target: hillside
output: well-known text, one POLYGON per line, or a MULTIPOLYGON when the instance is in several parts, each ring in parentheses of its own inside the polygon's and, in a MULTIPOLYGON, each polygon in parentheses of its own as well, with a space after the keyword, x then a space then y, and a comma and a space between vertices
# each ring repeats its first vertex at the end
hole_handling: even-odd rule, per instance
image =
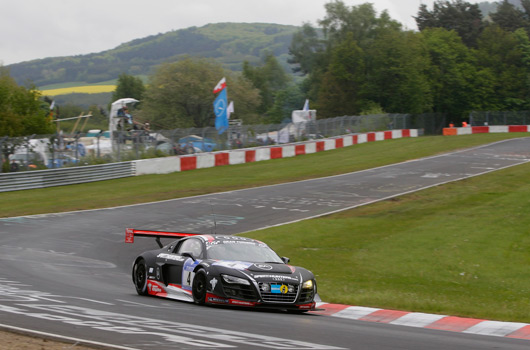
POLYGON ((122 73, 133 75, 145 75, 150 73, 155 66, 165 62, 175 61, 187 55, 205 57, 215 59, 227 68, 234 70, 241 70, 243 61, 258 62, 264 52, 272 52, 283 64, 287 65, 288 49, 293 34, 299 27, 273 24, 251 23, 220 23, 178 30, 134 40, 123 44, 113 49, 97 53, 76 56, 47 58, 14 64, 8 66, 12 77, 20 84, 30 81, 39 87, 55 84, 76 82, 89 84, 116 79, 122 73))

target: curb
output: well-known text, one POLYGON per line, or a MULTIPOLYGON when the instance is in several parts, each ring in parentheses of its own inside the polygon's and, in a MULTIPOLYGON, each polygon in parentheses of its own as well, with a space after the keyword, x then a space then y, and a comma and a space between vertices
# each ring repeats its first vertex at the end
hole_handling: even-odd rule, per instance
POLYGON ((321 310, 311 312, 311 313, 320 315, 344 318, 362 321, 383 323, 455 332, 511 338, 519 339, 530 340, 530 324, 514 322, 506 322, 469 318, 465 318, 452 316, 401 311, 366 307, 326 303, 317 303, 316 307, 321 310))

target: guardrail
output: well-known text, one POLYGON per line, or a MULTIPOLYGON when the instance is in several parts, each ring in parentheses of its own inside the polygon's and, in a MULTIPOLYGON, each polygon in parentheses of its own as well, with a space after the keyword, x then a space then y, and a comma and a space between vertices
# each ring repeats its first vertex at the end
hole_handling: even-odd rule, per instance
POLYGON ((134 176, 136 173, 136 163, 132 161, 127 162, 113 163, 98 165, 43 170, 19 172, 15 173, 4 173, 0 174, 0 192, 42 188, 56 186, 75 184, 120 178, 134 176))

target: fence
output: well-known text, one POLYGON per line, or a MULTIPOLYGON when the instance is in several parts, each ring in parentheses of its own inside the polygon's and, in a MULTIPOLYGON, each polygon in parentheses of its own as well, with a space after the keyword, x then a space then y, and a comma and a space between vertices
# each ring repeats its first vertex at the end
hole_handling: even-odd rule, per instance
POLYGON ((474 111, 470 113, 469 119, 471 126, 503 125, 530 125, 530 111, 474 111))
POLYGON ((10 168, 6 163, 13 164, 14 170, 38 170, 125 161, 173 155, 216 151, 302 141, 362 132, 411 128, 411 118, 410 114, 381 114, 365 116, 346 116, 299 123, 260 125, 230 125, 228 131, 220 135, 214 127, 151 131, 143 130, 117 131, 112 137, 113 143, 108 132, 77 133, 73 135, 34 135, 23 138, 0 138, 0 149, 3 155, 0 159, 0 172, 9 172, 10 168))

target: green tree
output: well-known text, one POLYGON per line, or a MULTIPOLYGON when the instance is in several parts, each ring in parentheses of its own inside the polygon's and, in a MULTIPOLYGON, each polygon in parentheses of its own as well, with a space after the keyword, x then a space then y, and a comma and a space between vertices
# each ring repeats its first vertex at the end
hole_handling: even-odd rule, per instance
POLYGON ((52 133, 54 127, 51 120, 47 116, 47 105, 43 106, 40 100, 40 93, 34 86, 24 87, 18 85, 10 75, 7 69, 0 67, 0 135, 5 136, 22 136, 34 134, 45 134, 52 133))
POLYGON ((132 98, 136 99, 140 101, 143 99, 145 91, 145 87, 143 82, 140 78, 122 73, 118 78, 116 88, 112 95, 112 102, 122 98, 132 98))
POLYGON ((145 94, 144 103, 140 116, 141 120, 149 120, 153 127, 165 129, 214 126, 213 102, 215 98, 212 92, 213 88, 224 75, 227 79, 228 99, 234 101, 236 111, 235 118, 241 119, 246 123, 251 123, 257 120, 256 110, 260 102, 258 90, 254 88, 249 81, 225 70, 218 64, 207 59, 187 58, 178 62, 162 64, 150 78, 145 94))
POLYGON ((269 53, 264 58, 260 66, 253 66, 247 61, 244 62, 243 67, 243 76, 247 79, 260 91, 261 103, 258 109, 258 113, 265 114, 275 104, 275 97, 278 91, 285 89, 290 79, 284 69, 273 55, 269 53))
POLYGON ((307 74, 314 71, 319 65, 319 61, 325 57, 325 41, 319 36, 319 31, 306 22, 299 31, 293 34, 289 50, 291 56, 288 61, 290 63, 295 65, 292 68, 295 73, 307 74))
MULTIPOLYGON (((428 53, 423 44, 419 35, 410 31, 400 31, 391 29, 384 31, 374 39, 373 43, 366 51, 366 81, 363 94, 366 98, 380 106, 383 110, 396 113, 422 113, 432 110, 432 99, 430 86, 427 75, 430 65, 428 53)), ((369 106, 363 106, 364 111, 369 106)))
POLYGON ((524 12, 515 6, 507 0, 503 0, 497 7, 497 11, 491 14, 490 16, 493 22, 499 26, 504 30, 513 32, 519 28, 524 28, 528 26, 528 23, 524 12))
POLYGON ((455 30, 459 35, 464 43, 468 46, 475 47, 477 38, 486 26, 482 20, 482 14, 478 5, 461 0, 454 0, 450 1, 438 0, 434 2, 433 10, 431 12, 425 4, 421 4, 419 9, 418 14, 415 18, 418 27, 420 31, 430 28, 444 28, 448 30, 455 30))
POLYGON ((318 97, 318 103, 319 115, 326 117, 332 117, 357 114, 361 112, 362 103, 363 103, 361 94, 362 86, 365 80, 365 73, 364 53, 353 37, 353 33, 349 33, 343 41, 332 50, 330 62, 327 72, 324 74, 318 97))
POLYGON ((475 95, 473 82, 476 76, 476 71, 474 57, 471 50, 463 43, 461 39, 455 31, 449 31, 443 28, 433 28, 424 30, 420 33, 425 46, 428 51, 431 62, 430 68, 428 72, 429 83, 431 87, 433 100, 433 112, 447 113, 454 122, 458 121, 473 109, 475 95))
POLYGON ((527 79, 528 73, 528 67, 525 60, 524 48, 525 42, 524 38, 518 37, 513 33, 504 30, 498 26, 489 26, 483 33, 479 39, 476 55, 477 59, 477 67, 481 71, 482 75, 487 76, 490 82, 489 95, 482 96, 481 100, 488 101, 487 109, 492 110, 520 110, 528 107, 527 97, 529 93, 529 88, 527 79))

